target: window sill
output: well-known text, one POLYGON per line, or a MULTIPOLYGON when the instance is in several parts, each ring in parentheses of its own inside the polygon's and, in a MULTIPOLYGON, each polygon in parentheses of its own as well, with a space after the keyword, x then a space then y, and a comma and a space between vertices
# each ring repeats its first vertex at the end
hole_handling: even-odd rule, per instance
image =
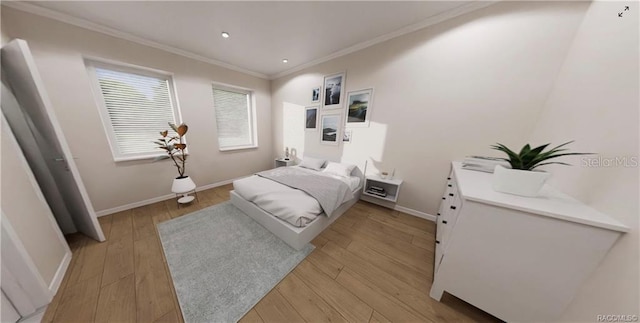
MULTIPOLYGON (((118 157, 114 157, 114 160, 116 163, 121 162, 135 161, 148 160, 152 160, 158 157, 163 156, 169 156, 165 153, 159 153, 161 154, 147 155, 136 156, 118 157)), ((170 158, 159 160, 161 161, 166 160, 170 160, 170 158)), ((186 156, 189 156, 189 153, 185 153, 186 156)))
POLYGON ((250 145, 248 146, 239 146, 233 147, 219 148, 219 151, 224 152, 226 152, 240 150, 255 149, 259 147, 256 145, 250 145))
POLYGON ((118 162, 137 161, 142 160, 153 159, 160 156, 165 155, 163 154, 159 154, 155 155, 146 155, 136 156, 118 157, 114 157, 114 161, 117 163, 118 162))

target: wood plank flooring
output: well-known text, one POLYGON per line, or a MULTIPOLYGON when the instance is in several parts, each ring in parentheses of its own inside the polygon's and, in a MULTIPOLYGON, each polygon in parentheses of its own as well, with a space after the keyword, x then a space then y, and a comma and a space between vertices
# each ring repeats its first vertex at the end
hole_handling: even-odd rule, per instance
MULTIPOLYGON (((360 201, 312 242, 317 248, 242 318, 241 322, 438 322, 446 321, 465 322, 500 322, 497 319, 446 293, 441 303, 434 301, 428 295, 432 280, 435 223, 360 201)), ((156 229, 157 224, 227 200, 232 186, 226 185, 197 193, 200 201, 179 209, 173 199, 102 217, 99 221, 107 238, 107 242, 99 243, 80 234, 68 235, 67 239, 73 252, 72 261, 59 290, 45 313, 44 322, 183 322, 177 299, 156 229)))

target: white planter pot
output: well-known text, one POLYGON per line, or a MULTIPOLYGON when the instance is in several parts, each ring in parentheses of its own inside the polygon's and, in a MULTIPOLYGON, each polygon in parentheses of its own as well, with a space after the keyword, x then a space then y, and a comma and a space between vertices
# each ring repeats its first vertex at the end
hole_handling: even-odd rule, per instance
POLYGON ((496 165, 492 180, 492 185, 494 190, 500 192, 512 194, 529 197, 536 197, 546 181, 550 176, 548 172, 535 171, 515 170, 496 165))
POLYGON ((196 187, 195 183, 192 180, 189 176, 186 176, 182 178, 175 178, 173 182, 171 190, 173 193, 180 194, 187 193, 194 190, 196 187))

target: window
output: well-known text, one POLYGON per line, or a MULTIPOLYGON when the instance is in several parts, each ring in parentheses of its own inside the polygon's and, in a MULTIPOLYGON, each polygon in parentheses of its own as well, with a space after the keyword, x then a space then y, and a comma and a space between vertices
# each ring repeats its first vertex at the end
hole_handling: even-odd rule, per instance
POLYGON ((180 120, 176 104, 175 93, 170 75, 142 68, 136 68, 91 61, 87 61, 87 67, 93 82, 94 91, 102 119, 115 161, 149 158, 164 154, 154 142, 158 137, 160 131, 169 129, 168 122, 175 123, 180 120))
POLYGON ((256 129, 255 122, 255 114, 252 91, 247 90, 213 85, 213 96, 218 136, 219 149, 223 151, 240 149, 253 148, 257 147, 256 129))

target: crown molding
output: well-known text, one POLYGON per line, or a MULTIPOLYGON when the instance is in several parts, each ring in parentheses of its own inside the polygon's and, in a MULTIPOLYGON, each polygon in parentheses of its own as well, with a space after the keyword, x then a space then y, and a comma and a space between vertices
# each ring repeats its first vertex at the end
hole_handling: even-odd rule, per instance
POLYGON ((268 75, 242 68, 228 63, 205 57, 195 53, 153 41, 125 32, 80 18, 28 3, 20 1, 2 1, 1 5, 9 7, 14 9, 41 16, 79 27, 111 36, 178 55, 195 60, 214 65, 238 72, 264 79, 271 79, 268 75))
POLYGON ((297 66, 277 74, 268 75, 260 73, 207 57, 185 50, 153 41, 125 32, 80 18, 21 1, 2 1, 0 5, 41 16, 79 27, 129 41, 199 61, 260 78, 270 80, 277 79, 305 69, 355 52, 403 35, 407 34, 464 14, 487 7, 499 1, 474 1, 430 17, 422 21, 397 30, 357 44, 325 56, 297 66))
POLYGON ((375 45, 400 36, 414 32, 427 27, 464 14, 490 6, 498 2, 499 1, 474 1, 430 17, 420 22, 410 25, 404 27, 395 31, 382 35, 370 40, 362 42, 347 48, 338 51, 328 55, 297 66, 277 74, 270 75, 269 79, 274 80, 322 63, 338 58, 375 45))

